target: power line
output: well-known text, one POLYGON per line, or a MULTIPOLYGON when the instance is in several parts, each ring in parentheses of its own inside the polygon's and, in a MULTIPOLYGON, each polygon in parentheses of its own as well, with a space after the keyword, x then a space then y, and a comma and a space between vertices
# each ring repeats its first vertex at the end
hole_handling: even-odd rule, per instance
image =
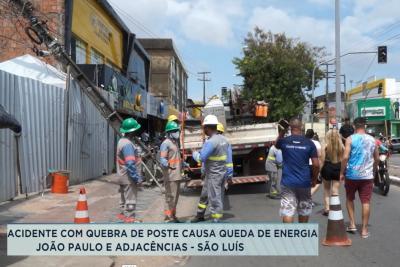
POLYGON ((365 77, 369 71, 371 69, 372 65, 376 59, 377 55, 375 54, 367 68, 363 75, 360 77, 363 77, 359 80, 363 81, 365 77))
POLYGON ((212 72, 204 71, 202 72, 198 72, 199 75, 202 75, 202 78, 198 78, 198 80, 203 82, 203 102, 205 106, 206 102, 206 98, 205 94, 206 88, 206 82, 210 82, 212 80, 209 78, 207 78, 207 74, 209 74, 212 72))
MULTIPOLYGON (((400 20, 390 24, 380 31, 377 32, 372 34, 372 37, 377 38, 383 37, 386 34, 390 32, 395 29, 398 24, 400 24, 400 20)), ((359 51, 359 41, 356 41, 348 50, 343 53, 351 52, 352 50, 357 48, 359 51)), ((376 40, 369 41, 369 43, 366 47, 365 45, 364 48, 369 48, 372 44, 376 43, 376 40)))
POLYGON ((121 8, 114 4, 114 5, 112 6, 116 8, 118 12, 122 13, 126 18, 136 26, 140 28, 151 37, 155 38, 158 36, 143 24, 134 18, 129 14, 121 8))
MULTIPOLYGON (((124 15, 124 17, 134 24, 134 25, 138 27, 145 33, 149 36, 153 38, 161 38, 148 27, 136 19, 120 7, 117 5, 113 4, 113 7, 116 8, 117 11, 124 15)), ((193 62, 191 64, 188 60, 188 63, 181 62, 183 66, 184 65, 188 64, 195 68, 199 68, 199 66, 193 62)), ((189 74, 196 75, 196 73, 188 68, 185 68, 189 74)), ((178 48, 174 47, 179 57, 181 54, 178 48)), ((185 58, 187 59, 187 55, 185 58)))

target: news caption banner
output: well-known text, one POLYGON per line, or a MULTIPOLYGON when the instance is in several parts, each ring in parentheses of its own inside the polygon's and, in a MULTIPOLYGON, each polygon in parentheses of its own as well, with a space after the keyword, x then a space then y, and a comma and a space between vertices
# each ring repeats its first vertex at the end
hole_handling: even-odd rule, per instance
POLYGON ((7 224, 7 251, 10 256, 46 255, 51 256, 85 256, 108 255, 118 256, 133 255, 146 255, 161 256, 165 255, 210 256, 253 256, 292 255, 317 256, 319 243, 318 224, 287 224, 253 223, 226 223, 212 224, 208 223, 192 224, 153 224, 7 224))

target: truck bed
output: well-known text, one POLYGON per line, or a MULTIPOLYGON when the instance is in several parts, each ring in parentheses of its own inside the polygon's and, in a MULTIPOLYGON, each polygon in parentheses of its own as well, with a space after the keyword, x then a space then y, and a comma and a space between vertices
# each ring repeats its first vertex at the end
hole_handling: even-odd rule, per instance
MULTIPOLYGON (((277 123, 264 123, 262 124, 256 124, 236 126, 228 126, 224 134, 232 146, 233 154, 234 170, 233 185, 241 184, 265 182, 268 178, 265 172, 265 147, 269 146, 271 141, 276 140, 278 133, 277 123)), ((182 147, 189 157, 191 149, 200 149, 202 146, 204 137, 200 129, 192 130, 193 131, 186 130, 184 137, 185 142, 182 147)), ((191 180, 186 183, 186 187, 198 187, 202 186, 202 180, 198 177, 191 180)), ((195 168, 198 173, 200 168, 195 168)))
MULTIPOLYGON (((261 124, 256 124, 236 126, 228 126, 224 134, 232 146, 233 149, 239 149, 250 148, 254 146, 260 146, 272 141, 275 140, 278 134, 277 127, 277 123, 265 123, 261 124)), ((200 128, 193 131, 185 130, 184 139, 184 143, 182 147, 186 150, 194 149, 198 149, 202 147, 203 143, 203 135, 200 128)))

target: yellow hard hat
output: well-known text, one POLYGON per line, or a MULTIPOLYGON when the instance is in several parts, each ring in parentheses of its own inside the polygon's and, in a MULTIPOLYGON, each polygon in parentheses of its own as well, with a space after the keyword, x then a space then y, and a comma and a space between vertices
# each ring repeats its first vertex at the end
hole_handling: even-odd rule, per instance
POLYGON ((168 122, 172 121, 176 121, 174 120, 178 121, 178 117, 175 115, 170 115, 167 120, 168 122))
POLYGON ((224 133, 224 127, 222 123, 218 123, 217 126, 217 131, 222 132, 220 133, 224 133))

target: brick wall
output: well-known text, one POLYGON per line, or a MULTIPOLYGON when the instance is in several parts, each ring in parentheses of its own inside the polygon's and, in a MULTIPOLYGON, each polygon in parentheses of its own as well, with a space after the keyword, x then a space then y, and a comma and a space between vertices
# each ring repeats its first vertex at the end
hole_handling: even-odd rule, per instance
MULTIPOLYGON (((20 15, 22 12, 7 0, 0 0, 0 62, 4 61, 26 54, 31 54, 37 56, 33 53, 32 49, 34 45, 38 46, 29 39, 25 32, 25 27, 28 26, 27 20, 20 15)), ((48 20, 47 24, 52 35, 57 37, 60 43, 64 45, 64 26, 65 28, 64 17, 65 12, 64 5, 65 7, 64 0, 31 0, 35 10, 35 14, 42 20, 48 20)), ((60 69, 61 67, 52 56, 41 58, 41 59, 60 69)), ((37 48, 40 48, 46 50, 45 46, 43 45, 37 48)))

